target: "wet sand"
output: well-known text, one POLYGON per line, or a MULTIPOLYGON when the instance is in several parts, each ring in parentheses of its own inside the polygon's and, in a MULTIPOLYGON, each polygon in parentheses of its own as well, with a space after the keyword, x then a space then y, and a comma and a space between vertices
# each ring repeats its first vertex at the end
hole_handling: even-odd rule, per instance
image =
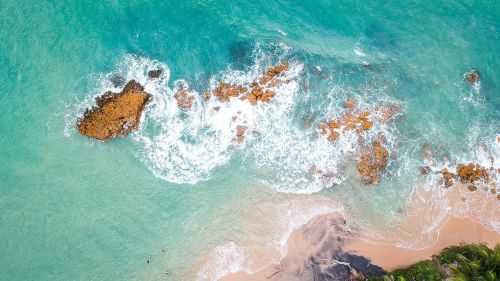
MULTIPOLYGON (((333 213, 316 217, 300 228, 293 231, 286 242, 287 254, 279 264, 271 264, 254 274, 239 272, 228 275, 221 279, 225 281, 290 280, 316 280, 317 275, 347 261, 352 265, 352 269, 367 269, 366 265, 371 269, 389 271, 410 265, 422 260, 429 259, 447 247, 464 243, 486 243, 491 248, 500 242, 500 234, 493 230, 491 223, 485 225, 484 220, 478 219, 480 214, 488 216, 494 221, 500 220, 495 218, 499 204, 497 200, 486 193, 476 193, 472 194, 462 187, 442 192, 436 197, 436 191, 430 192, 420 189, 414 195, 413 202, 407 210, 405 220, 393 229, 388 232, 386 236, 380 235, 378 239, 359 236, 356 231, 352 231, 340 213, 333 213), (398 245, 397 241, 405 241, 406 248, 398 245), (356 258, 352 259, 353 254, 356 258)), ((351 274, 356 274, 356 270, 351 270, 351 274)))
POLYGON ((410 265, 422 260, 428 259, 437 254, 444 248, 462 243, 485 243, 489 246, 492 247, 500 242, 500 235, 494 231, 488 230, 480 224, 468 219, 449 217, 445 223, 439 231, 439 235, 436 242, 427 248, 420 250, 412 250, 392 245, 377 244, 373 241, 368 241, 356 240, 346 243, 344 250, 358 254, 368 258, 373 263, 388 271, 410 265))

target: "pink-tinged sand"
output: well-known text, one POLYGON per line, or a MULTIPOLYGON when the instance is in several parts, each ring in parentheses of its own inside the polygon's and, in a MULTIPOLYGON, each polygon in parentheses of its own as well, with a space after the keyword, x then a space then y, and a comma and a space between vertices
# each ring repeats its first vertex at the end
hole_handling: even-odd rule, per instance
POLYGON ((407 266, 422 260, 428 259, 442 250, 447 247, 464 243, 487 243, 488 246, 493 247, 500 242, 500 234, 486 229, 480 224, 468 219, 463 219, 454 217, 450 217, 440 229, 438 238, 436 242, 427 248, 420 250, 412 250, 390 245, 376 244, 359 240, 355 240, 345 245, 344 251, 352 252, 370 259, 372 263, 377 265, 388 271, 407 266))

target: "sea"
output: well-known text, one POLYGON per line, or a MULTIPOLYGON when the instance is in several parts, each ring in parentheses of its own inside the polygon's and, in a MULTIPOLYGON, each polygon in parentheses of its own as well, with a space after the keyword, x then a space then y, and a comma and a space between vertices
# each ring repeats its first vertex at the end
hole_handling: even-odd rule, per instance
POLYGON ((271 263, 279 262, 286 254, 286 241, 291 232, 318 216, 336 212, 343 214, 355 234, 411 249, 422 249, 432 244, 445 216, 452 211, 458 216, 474 219, 490 230, 500 231, 500 138, 500 0, 451 0, 435 1, 286 0, 83 1, 50 1, 0 0, 0 280, 216 280, 235 271, 254 273, 271 263), (142 113, 140 129, 130 135, 104 142, 80 135, 75 124, 84 111, 94 105, 94 98, 107 91, 119 92, 126 81, 137 80, 154 99, 142 113), (214 98, 207 102, 201 96, 214 90, 220 83, 249 84, 281 61, 289 65, 281 78, 285 81, 271 102, 254 105, 235 97, 225 104, 214 98), (356 110, 373 112, 388 106, 398 110, 387 122, 378 122, 360 135, 349 131, 332 142, 320 134, 322 122, 343 117, 347 100, 356 99, 356 110), (444 167, 453 172, 459 163, 478 163, 491 172, 489 182, 474 192, 464 191, 459 209, 447 197, 443 182, 440 172, 444 167), (366 144, 381 138, 391 157, 377 184, 363 184, 356 169, 356 160, 366 144), (182 86, 195 98, 191 110, 181 110, 173 95, 182 86), (237 126, 246 127, 244 141, 235 141, 237 126), (471 70, 479 74, 479 80, 470 84, 465 77, 471 70), (163 73, 159 79, 149 79, 147 71, 160 69, 163 73), (422 166, 427 166, 430 172, 422 175, 422 166))

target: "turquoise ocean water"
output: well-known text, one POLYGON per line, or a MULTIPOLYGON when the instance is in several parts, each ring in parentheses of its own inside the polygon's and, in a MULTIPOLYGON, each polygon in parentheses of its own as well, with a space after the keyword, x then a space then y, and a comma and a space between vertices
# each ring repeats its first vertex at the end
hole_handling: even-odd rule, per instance
MULTIPOLYGON (((416 187, 434 188, 433 179, 421 177, 418 167, 422 164, 422 147, 436 147, 437 167, 462 161, 476 161, 498 170, 500 153, 497 138, 500 134, 500 1, 487 1, 204 1, 45 1, 1 0, 0 5, 0 187, 0 280, 196 280, 209 280, 218 274, 208 270, 203 257, 212 256, 216 267, 228 266, 217 252, 223 244, 236 256, 242 247, 232 248, 231 240, 240 246, 270 244, 268 238, 285 239, 288 230, 312 217, 340 208, 366 233, 378 233, 404 220, 404 211, 416 187), (249 137, 241 147, 228 146, 227 128, 199 102, 190 114, 176 112, 170 95, 180 79, 186 80, 192 91, 200 94, 222 80, 246 81, 283 58, 291 62, 290 77, 296 81, 277 95, 283 100, 255 111, 236 104, 227 110, 228 116, 240 109, 260 135, 249 137), (318 122, 336 116, 348 98, 357 98, 363 106, 398 104, 401 109, 397 119, 385 127, 376 127, 388 137, 390 150, 397 152, 379 186, 365 186, 359 183, 338 151, 349 148, 349 143, 329 144, 317 136, 318 122), (144 72, 159 67, 167 74, 158 82, 145 86, 155 96, 155 103, 146 112, 140 133, 105 143, 84 138, 74 130, 77 115, 93 96, 113 88, 108 78, 116 75, 145 82, 144 72), (333 186, 307 175, 312 164, 331 170, 342 178, 333 186), (481 82, 473 87, 463 81, 463 74, 472 69, 480 70, 481 82), (319 197, 339 203, 307 203, 303 210, 293 203, 319 197), (313 127, 304 127, 304 121, 313 117, 313 127)), ((498 212, 492 212, 482 223, 500 231, 500 207, 498 212)), ((237 268, 252 271, 245 262, 232 262, 237 268)))

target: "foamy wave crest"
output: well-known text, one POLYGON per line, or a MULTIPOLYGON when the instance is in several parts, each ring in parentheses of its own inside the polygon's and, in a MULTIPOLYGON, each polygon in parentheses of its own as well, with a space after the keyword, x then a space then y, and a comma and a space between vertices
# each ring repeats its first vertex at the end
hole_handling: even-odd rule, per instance
POLYGON ((426 191, 433 195, 425 201, 438 205, 440 205, 441 217, 445 214, 463 218, 468 218, 481 224, 486 228, 500 233, 500 219, 499 221, 500 207, 497 197, 499 193, 498 187, 500 186, 500 143, 495 136, 493 140, 488 143, 471 148, 470 152, 455 155, 451 155, 450 159, 441 160, 429 159, 425 162, 434 171, 426 179, 424 187, 426 191), (485 168, 489 176, 487 181, 483 181, 476 183, 478 190, 474 191, 469 190, 467 184, 462 184, 458 182, 450 189, 445 189, 443 185, 442 175, 438 172, 445 168, 452 173, 456 173, 456 164, 478 164, 485 168))
MULTIPOLYGON (((213 169, 228 162, 235 153, 243 149, 265 125, 271 119, 285 114, 293 101, 293 96, 297 88, 297 82, 293 81, 298 75, 302 68, 302 64, 290 60, 288 69, 282 79, 291 81, 277 88, 272 88, 278 96, 269 104, 260 103, 256 106, 252 106, 248 101, 233 97, 230 102, 224 103, 213 97, 207 102, 201 103, 200 93, 193 90, 189 93, 196 98, 193 107, 186 111, 179 108, 173 96, 176 91, 177 86, 172 90, 167 88, 163 93, 157 94, 153 93, 155 102, 148 110, 148 126, 152 126, 156 129, 150 131, 147 126, 136 138, 143 146, 143 158, 155 175, 170 182, 195 184, 199 181, 208 179, 213 169), (236 140, 237 126, 242 126, 246 128, 245 141, 241 143, 236 140)), ((211 78, 209 88, 204 90, 211 92, 222 82, 241 85, 249 85, 254 81, 272 65, 270 57, 266 56, 257 48, 254 55, 256 62, 249 70, 243 71, 229 69, 211 78)), ((281 53, 273 59, 274 64, 286 54, 286 49, 282 49, 281 53)), ((188 85, 187 81, 176 81, 175 84, 188 85)))
MULTIPOLYGON (((356 157, 356 152, 359 148, 359 136, 370 142, 383 133, 388 149, 392 148, 396 137, 395 128, 391 122, 376 122, 369 132, 356 133, 347 132, 334 142, 329 142, 319 135, 319 124, 329 118, 337 118, 345 112, 343 105, 349 97, 358 100, 356 110, 374 112, 372 118, 377 118, 376 107, 386 104, 398 104, 386 94, 383 89, 367 86, 363 89, 343 88, 326 80, 322 81, 332 90, 309 109, 316 115, 309 127, 305 127, 300 119, 304 112, 304 102, 310 99, 318 99, 315 93, 301 88, 301 80, 308 78, 303 63, 290 57, 290 48, 282 43, 267 49, 258 44, 253 53, 253 64, 242 71, 229 68, 211 77, 206 88, 196 89, 186 80, 169 81, 169 69, 164 63, 127 54, 114 73, 98 76, 98 84, 77 107, 78 115, 94 103, 94 98, 106 91, 119 92, 124 85, 116 86, 112 82, 116 76, 127 82, 133 79, 144 85, 146 91, 153 95, 153 102, 147 107, 139 131, 132 135, 139 148, 138 156, 156 176, 170 182, 192 184, 209 179, 214 169, 227 163, 236 155, 242 156, 244 161, 254 167, 252 171, 258 180, 282 192, 313 193, 342 182, 346 177, 342 170, 346 161, 356 157), (276 86, 268 86, 276 95, 271 102, 252 104, 235 96, 226 103, 214 97, 207 101, 202 100, 202 93, 211 93, 221 82, 240 85, 250 89, 252 82, 258 80, 268 68, 283 60, 288 61, 288 69, 275 79, 282 81, 276 86), (191 108, 184 110, 178 106, 175 94, 181 88, 194 98, 191 108), (147 73, 155 69, 163 70, 163 75, 158 79, 149 79, 147 73), (238 130, 245 127, 244 139, 237 139, 238 130)), ((73 120, 67 128, 75 128, 73 120)))

